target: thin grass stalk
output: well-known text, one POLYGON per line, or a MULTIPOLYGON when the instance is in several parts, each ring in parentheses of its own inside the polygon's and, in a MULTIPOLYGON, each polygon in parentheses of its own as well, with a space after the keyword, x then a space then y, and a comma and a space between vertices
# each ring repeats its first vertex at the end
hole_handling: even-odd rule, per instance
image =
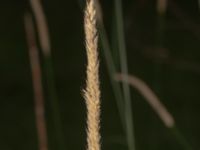
MULTIPOLYGON (((116 19, 115 17, 116 22, 117 34, 117 40, 119 51, 120 58, 121 72, 124 74, 128 74, 127 56, 126 52, 125 39, 123 21, 123 15, 122 4, 121 0, 116 0, 114 1, 115 9, 115 13, 116 19)), ((124 96, 124 101, 125 99, 124 105, 125 103, 124 108, 125 119, 126 131, 127 141, 129 150, 135 150, 135 143, 134 130, 133 117, 132 112, 133 114, 132 108, 131 97, 129 85, 127 83, 123 82, 122 84, 124 96)))
POLYGON ((46 126, 45 115, 44 97, 43 93, 42 80, 41 70, 39 58, 38 48, 36 42, 34 27, 32 18, 30 14, 28 13, 26 13, 24 17, 24 21, 26 34, 26 37, 29 49, 29 56, 31 69, 32 75, 33 88, 34 92, 35 108, 36 125, 37 129, 38 139, 39 146, 39 150, 48 150, 47 128, 46 126))
POLYGON ((166 108, 161 102, 157 96, 148 86, 145 82, 138 78, 132 75, 131 76, 129 75, 119 73, 115 75, 115 79, 118 81, 125 82, 129 84, 134 88, 138 90, 140 93, 154 110, 160 118, 164 124, 172 133, 178 142, 182 145, 185 150, 192 150, 192 148, 188 142, 180 131, 177 127, 175 123, 175 121, 173 117, 166 108))
POLYGON ((110 50, 108 40, 106 39, 107 37, 104 28, 100 27, 100 34, 99 32, 101 43, 102 41, 102 48, 104 52, 104 55, 106 63, 106 67, 107 67, 110 80, 113 90, 114 96, 116 101, 119 114, 122 126, 125 131, 126 131, 126 127, 124 117, 124 105, 122 93, 120 86, 117 82, 114 81, 113 77, 114 75, 117 71, 115 67, 114 63, 110 50))
POLYGON ((44 57, 44 63, 45 75, 47 84, 47 88, 50 101, 51 105, 53 121, 55 130, 55 136, 57 144, 57 146, 59 150, 65 150, 65 145, 63 131, 61 119, 59 104, 57 96, 56 91, 55 81, 53 68, 51 54, 51 47, 49 34, 48 29, 48 25, 47 25, 45 16, 40 0, 30 0, 30 2, 35 19, 37 27, 39 38, 40 43, 41 47, 44 57))
POLYGON ((98 0, 96 1, 97 11, 97 17, 98 15, 97 21, 97 25, 98 25, 100 41, 102 48, 105 60, 107 69, 108 69, 108 73, 113 90, 115 99, 117 103, 117 107, 119 112, 119 114, 123 128, 126 132, 125 128, 126 128, 125 124, 124 115, 124 105, 122 93, 120 86, 120 84, 116 82, 115 81, 113 77, 117 72, 116 66, 115 66, 112 54, 111 53, 111 48, 108 39, 107 33, 106 33, 103 21, 103 15, 101 7, 98 0))
POLYGON ((87 150, 99 150, 101 149, 100 140, 100 86, 99 75, 99 71, 98 48, 98 35, 96 26, 97 14, 96 16, 95 0, 87 0, 86 3, 85 14, 84 19, 85 39, 86 45, 87 61, 87 69, 86 73, 87 77, 86 82, 86 87, 84 91, 84 97, 86 102, 87 110, 87 150))

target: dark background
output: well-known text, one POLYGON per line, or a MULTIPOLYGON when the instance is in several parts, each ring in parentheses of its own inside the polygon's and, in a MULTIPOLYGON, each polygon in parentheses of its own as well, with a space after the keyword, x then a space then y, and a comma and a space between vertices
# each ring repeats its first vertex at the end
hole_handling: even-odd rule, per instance
MULTIPOLYGON (((168 109, 173 115, 180 130, 195 150, 200 147, 199 141, 200 139, 200 122, 199 118, 200 110, 200 50, 199 42, 200 40, 199 13, 198 0, 169 0, 166 17, 162 48, 156 41, 157 22, 156 5, 156 1, 152 0, 123 0, 125 30, 128 58, 129 74, 134 74, 144 80, 159 96, 168 109)), ((35 123, 32 83, 28 53, 28 49, 25 37, 23 18, 25 11, 31 11, 28 0, 1 0, 0 5, 0 98, 0 150, 37 150, 37 135, 35 123)), ((81 92, 85 85, 86 54, 84 47, 83 12, 77 0, 49 0, 42 2, 47 19, 51 38, 53 64, 57 91, 64 130, 65 140, 67 149, 74 150, 86 149, 86 113, 85 104, 81 92)), ((131 88, 136 144, 138 150, 182 150, 182 147, 166 128, 151 108, 137 91, 131 88)), ((125 135, 122 128, 111 86, 108 77, 107 70, 101 50, 100 51, 101 66, 100 69, 101 76, 102 102, 101 130, 102 136, 102 149, 108 150, 109 149, 121 150, 127 149, 125 135)), ((112 23, 113 1, 101 0, 107 32, 111 37, 112 23)), ((48 99, 46 99, 46 114, 48 126, 49 144, 52 150, 56 149, 56 145, 53 132, 48 99)))

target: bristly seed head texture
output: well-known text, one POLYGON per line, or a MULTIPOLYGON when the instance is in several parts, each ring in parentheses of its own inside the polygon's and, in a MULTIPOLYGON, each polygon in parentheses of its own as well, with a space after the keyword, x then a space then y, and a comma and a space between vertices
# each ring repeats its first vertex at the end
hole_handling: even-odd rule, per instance
POLYGON ((93 0, 87 0, 84 19, 85 37, 86 46, 87 58, 87 73, 86 88, 84 91, 84 97, 86 101, 87 111, 87 150, 100 150, 100 128, 100 99, 99 78, 99 68, 98 53, 97 48, 98 50, 98 37, 96 25, 96 21, 97 15, 96 17, 95 1, 93 0))

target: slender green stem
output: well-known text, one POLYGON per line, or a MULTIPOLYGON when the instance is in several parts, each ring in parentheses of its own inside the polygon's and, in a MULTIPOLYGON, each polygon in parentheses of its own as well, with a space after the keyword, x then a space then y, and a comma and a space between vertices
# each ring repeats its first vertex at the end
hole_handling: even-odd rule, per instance
MULTIPOLYGON (((123 21, 123 15, 122 4, 121 0, 115 0, 115 11, 116 19, 117 37, 117 41, 119 50, 120 58, 121 72, 125 74, 128 74, 127 57, 126 51, 125 40, 123 21)), ((125 108, 125 117, 126 127, 126 131, 128 146, 129 150, 135 150, 135 146, 134 129, 133 123, 132 108, 131 99, 130 88, 128 84, 126 83, 122 83, 123 90, 124 94, 125 105, 124 110, 125 108)))
POLYGON ((103 26, 103 24, 99 24, 99 28, 100 32, 99 31, 100 39, 101 43, 104 54, 105 60, 107 65, 106 65, 108 69, 108 72, 110 79, 114 94, 116 100, 119 113, 122 124, 122 125, 124 129, 125 130, 124 115, 124 107, 123 98, 119 83, 115 82, 113 77, 116 73, 117 72, 116 69, 111 52, 110 45, 109 45, 105 29, 103 26))
POLYGON ((50 103, 52 112, 52 116, 54 124, 55 132, 56 136, 55 136, 57 144, 58 150, 65 150, 65 145, 63 131, 61 118, 59 104, 56 92, 56 88, 55 83, 54 74, 52 66, 52 61, 50 55, 49 57, 45 57, 45 67, 44 65, 45 73, 46 73, 45 75, 47 84, 48 96, 49 100, 50 98, 50 103))

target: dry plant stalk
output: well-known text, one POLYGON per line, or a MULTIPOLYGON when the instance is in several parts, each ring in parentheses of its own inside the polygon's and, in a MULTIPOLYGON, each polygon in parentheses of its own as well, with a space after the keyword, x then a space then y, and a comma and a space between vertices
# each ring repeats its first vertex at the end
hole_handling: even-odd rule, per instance
POLYGON ((128 83, 138 90, 145 98, 147 101, 155 111, 164 123, 166 127, 170 128, 174 127, 175 124, 174 119, 172 116, 165 107, 160 101, 159 99, 154 93, 143 81, 138 78, 134 76, 127 75, 121 74, 116 74, 115 77, 116 80, 119 81, 127 82, 128 83))
POLYGON ((45 56, 49 56, 50 54, 50 49, 51 49, 50 45, 50 41, 49 37, 48 28, 45 17, 42 7, 40 0, 30 0, 30 3, 34 14, 36 19, 36 22, 38 30, 39 38, 42 49, 45 56))
POLYGON ((93 0, 87 0, 86 5, 84 20, 86 46, 87 58, 87 73, 86 88, 84 91, 84 97, 86 101, 87 111, 87 149, 90 150, 100 150, 100 128, 100 99, 99 78, 99 71, 98 50, 97 52, 98 44, 98 38, 96 26, 96 18, 95 1, 93 0))
POLYGON ((36 123, 38 135, 39 146, 39 150, 48 150, 46 127, 44 111, 44 99, 42 86, 41 75, 41 70, 40 66, 39 59, 38 49, 36 45, 35 33, 32 19, 30 14, 25 14, 24 19, 26 33, 27 43, 28 41, 29 52, 30 62, 32 74, 33 86, 35 101, 35 109, 36 123))

